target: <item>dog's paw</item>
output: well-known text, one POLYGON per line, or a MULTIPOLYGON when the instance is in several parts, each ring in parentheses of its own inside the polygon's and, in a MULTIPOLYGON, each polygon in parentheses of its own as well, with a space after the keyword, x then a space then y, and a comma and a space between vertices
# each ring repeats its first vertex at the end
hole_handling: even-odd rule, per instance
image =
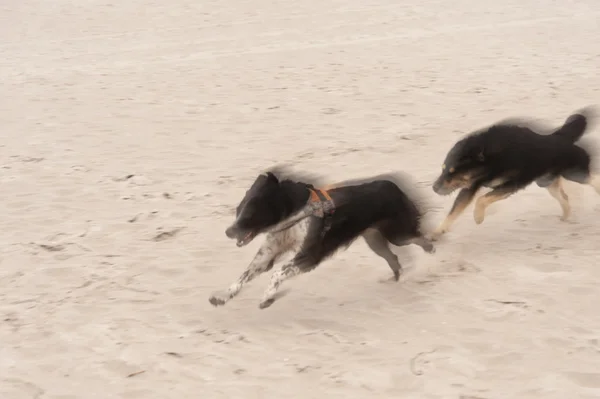
POLYGON ((264 299, 261 303, 260 301, 259 307, 260 309, 264 309, 269 307, 275 302, 275 298, 269 298, 265 300, 264 299))
POLYGON ((570 213, 563 213, 562 217, 561 215, 560 217, 560 221, 565 222, 569 222, 570 220, 570 213))
POLYGON ((433 242, 438 241, 446 232, 447 234, 447 230, 439 230, 439 229, 425 235, 425 239, 431 242, 433 242))
POLYGON ((209 302, 214 306, 220 306, 225 305, 226 302, 230 299, 231 299, 231 295, 226 291, 220 291, 213 293, 209 298, 209 302))
POLYGON ((436 251, 436 249, 432 242, 432 240, 427 240, 422 247, 424 251, 430 254, 434 254, 436 251))
POLYGON ((392 276, 387 278, 383 278, 378 280, 379 283, 387 284, 392 283, 397 283, 400 279, 403 274, 404 274, 404 270, 402 269, 398 269, 400 270, 394 270, 392 276))
POLYGON ((479 225, 480 224, 484 221, 485 217, 485 211, 482 209, 477 209, 477 207, 474 211, 474 217, 475 223, 479 225))

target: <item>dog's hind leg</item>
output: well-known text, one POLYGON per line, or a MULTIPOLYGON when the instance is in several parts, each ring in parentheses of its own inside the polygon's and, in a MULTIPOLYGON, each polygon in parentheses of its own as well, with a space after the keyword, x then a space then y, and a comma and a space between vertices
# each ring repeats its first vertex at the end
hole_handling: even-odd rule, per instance
POLYGON ((599 195, 600 193, 600 175, 591 171, 590 166, 591 161, 590 156, 583 148, 575 147, 575 152, 572 156, 575 164, 569 168, 561 172, 562 177, 568 180, 579 183, 592 186, 599 195))
POLYGON ((447 232, 455 221, 464 211, 470 204, 473 200, 479 188, 478 185, 467 189, 462 189, 459 193, 449 213, 442 223, 436 228, 433 233, 429 235, 428 239, 433 240, 437 239, 438 237, 447 232))
POLYGON ((392 244, 399 247, 411 244, 417 245, 421 247, 424 251, 431 254, 435 252, 435 247, 430 239, 426 238, 420 232, 414 233, 409 239, 406 235, 398 236, 388 232, 388 233, 381 232, 384 237, 388 241, 392 244))
POLYGON ((572 168, 562 172, 561 174, 564 179, 578 183, 592 186, 597 193, 600 194, 600 175, 592 174, 587 167, 580 167, 576 168, 572 168))
POLYGON ((600 193, 600 176, 596 176, 595 178, 591 178, 588 184, 592 186, 599 195, 600 193))
POLYGON ((394 280, 398 281, 402 271, 402 267, 398 260, 397 256, 393 253, 389 247, 388 241, 379 230, 373 229, 368 229, 363 233, 363 237, 371 250, 384 259, 385 259, 392 271, 394 280))
POLYGON ((585 184, 592 186, 597 193, 600 194, 600 175, 594 175, 590 174, 585 181, 585 184))
POLYGON ((432 254, 436 252, 435 247, 432 242, 428 239, 421 235, 419 236, 408 240, 408 242, 419 246, 426 252, 432 254))
POLYGON ((214 292, 209 298, 209 302, 215 306, 223 305, 238 294, 244 285, 259 275, 271 269, 277 256, 281 254, 281 249, 276 247, 273 242, 267 241, 259 250, 248 267, 241 275, 236 282, 230 285, 227 290, 214 292))
POLYGON ((562 186, 561 179, 562 178, 558 177, 547 187, 548 192, 558 201, 562 209, 562 213, 561 220, 566 221, 570 215, 571 209, 569 204, 568 197, 564 190, 562 186))

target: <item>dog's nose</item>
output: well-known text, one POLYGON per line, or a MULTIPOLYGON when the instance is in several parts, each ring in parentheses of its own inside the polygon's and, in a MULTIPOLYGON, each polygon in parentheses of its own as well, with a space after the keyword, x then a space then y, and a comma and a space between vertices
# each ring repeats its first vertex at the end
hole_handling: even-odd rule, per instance
POLYGON ((434 192, 437 193, 439 193, 439 190, 441 186, 441 182, 440 179, 439 179, 434 182, 432 187, 434 192))
POLYGON ((234 238, 235 236, 235 230, 233 226, 230 226, 230 227, 226 229, 225 233, 228 238, 234 238))

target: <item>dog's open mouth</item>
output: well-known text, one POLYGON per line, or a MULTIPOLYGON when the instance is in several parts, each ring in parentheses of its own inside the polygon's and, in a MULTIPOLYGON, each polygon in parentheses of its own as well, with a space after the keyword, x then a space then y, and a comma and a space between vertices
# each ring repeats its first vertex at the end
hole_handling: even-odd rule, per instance
POLYGON ((253 240, 256 235, 254 232, 249 232, 237 239, 237 243, 235 244, 239 247, 242 247, 246 245, 253 240))

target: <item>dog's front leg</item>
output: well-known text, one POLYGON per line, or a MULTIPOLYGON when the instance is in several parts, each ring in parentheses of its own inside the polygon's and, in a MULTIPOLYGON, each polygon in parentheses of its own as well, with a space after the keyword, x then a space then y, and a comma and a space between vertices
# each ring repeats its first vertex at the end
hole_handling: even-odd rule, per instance
POLYGON ((320 262, 322 257, 311 255, 316 251, 313 249, 306 250, 298 254, 290 261, 283 266, 272 275, 269 285, 265 291, 259 306, 262 309, 269 307, 276 299, 278 288, 285 281, 300 274, 313 270, 320 262))
POLYGON ((470 188, 462 189, 459 193, 449 213, 442 223, 437 228, 434 232, 428 235, 428 239, 435 240, 443 234, 447 232, 456 220, 472 202, 480 186, 474 186, 470 188))
POLYGON ((259 275, 271 269, 278 255, 281 255, 281 248, 278 248, 273 241, 268 239, 259 250, 248 267, 241 275, 238 280, 229 286, 229 288, 223 291, 217 291, 210 296, 209 301, 212 305, 216 306, 223 305, 238 294, 244 285, 259 275))
POLYGON ((476 202, 473 215, 475 220, 476 224, 480 224, 484 221, 485 217, 485 212, 487 208, 492 204, 499 201, 507 198, 511 195, 517 190, 510 186, 500 186, 478 198, 476 202))
POLYGON ((269 285, 265 291, 262 299, 259 305, 260 309, 266 308, 273 304, 276 299, 276 295, 279 287, 284 281, 297 275, 301 273, 302 269, 293 260, 282 267, 282 268, 273 273, 269 285))

